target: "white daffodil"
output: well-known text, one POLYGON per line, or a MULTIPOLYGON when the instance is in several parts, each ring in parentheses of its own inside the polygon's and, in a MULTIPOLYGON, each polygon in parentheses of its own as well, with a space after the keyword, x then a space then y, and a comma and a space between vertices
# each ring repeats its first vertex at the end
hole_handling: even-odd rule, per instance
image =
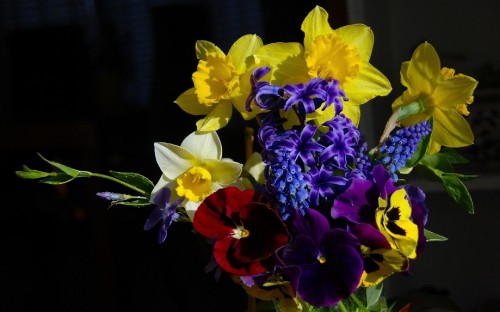
POLYGON ((172 191, 172 199, 174 200, 182 196, 186 198, 184 202, 184 206, 191 220, 197 208, 206 197, 219 189, 235 183, 240 176, 242 169, 242 164, 235 162, 230 159, 222 158, 222 145, 220 139, 215 131, 210 132, 194 132, 187 136, 182 142, 180 146, 168 143, 157 142, 154 144, 156 160, 163 174, 158 182, 153 189, 151 197, 152 202, 160 190, 168 186, 172 191))

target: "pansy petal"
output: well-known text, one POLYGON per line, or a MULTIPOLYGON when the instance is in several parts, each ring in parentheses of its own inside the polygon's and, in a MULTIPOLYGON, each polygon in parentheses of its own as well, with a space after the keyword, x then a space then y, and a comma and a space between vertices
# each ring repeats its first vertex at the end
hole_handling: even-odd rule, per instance
POLYGON ((305 216, 300 215, 302 214, 297 214, 293 222, 293 227, 297 234, 302 234, 311 237, 315 244, 319 245, 320 241, 323 236, 330 228, 328 221, 321 213, 317 211, 312 209, 308 209, 305 216))
POLYGON ((353 180, 347 190, 336 199, 331 210, 331 216, 335 219, 343 217, 354 223, 372 223, 375 219, 375 208, 373 207, 377 200, 379 193, 378 189, 372 182, 361 179, 353 179, 353 180))
POLYGON ((175 179, 181 174, 191 167, 196 160, 196 156, 192 152, 181 147, 173 144, 168 143, 156 142, 154 145, 155 155, 158 165, 166 177, 171 180, 175 179))
POLYGON ((181 143, 181 147, 189 151, 195 155, 198 160, 211 159, 221 159, 222 155, 222 145, 219 137, 215 131, 209 132, 193 132, 186 137, 181 143))

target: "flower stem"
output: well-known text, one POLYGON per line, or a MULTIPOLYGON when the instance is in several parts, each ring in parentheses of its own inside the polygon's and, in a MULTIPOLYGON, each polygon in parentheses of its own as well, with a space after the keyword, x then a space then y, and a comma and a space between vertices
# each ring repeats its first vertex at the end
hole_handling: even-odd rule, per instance
POLYGON ((342 302, 341 300, 337 305, 338 305, 339 310, 342 312, 348 312, 346 308, 342 302))
POLYGON ((144 196, 148 197, 150 194, 143 190, 133 185, 118 179, 111 176, 106 175, 97 173, 93 173, 91 171, 89 177, 96 177, 109 180, 117 183, 122 185, 139 193, 144 196))
POLYGON ((352 294, 350 298, 351 298, 362 311, 369 311, 357 297, 353 294, 352 294))

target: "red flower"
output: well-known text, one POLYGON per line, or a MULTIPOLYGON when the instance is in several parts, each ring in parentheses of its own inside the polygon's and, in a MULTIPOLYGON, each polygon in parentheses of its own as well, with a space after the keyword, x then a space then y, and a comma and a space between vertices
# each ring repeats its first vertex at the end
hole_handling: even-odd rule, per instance
POLYGON ((270 257, 274 251, 288 242, 288 230, 279 215, 266 198, 252 190, 246 190, 242 191, 235 187, 227 187, 217 191, 206 198, 198 208, 193 219, 193 224, 196 231, 209 238, 216 240, 214 247, 214 255, 217 262, 224 271, 240 276, 254 275, 262 273, 266 270, 261 261, 270 257))

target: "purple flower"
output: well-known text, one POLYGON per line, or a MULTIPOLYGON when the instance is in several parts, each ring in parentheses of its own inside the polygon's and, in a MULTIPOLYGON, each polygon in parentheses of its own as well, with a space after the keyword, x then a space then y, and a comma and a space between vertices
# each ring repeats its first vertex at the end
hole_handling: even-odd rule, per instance
POLYGON ((171 194, 171 190, 168 188, 163 188, 154 199, 153 202, 156 206, 156 207, 151 213, 149 217, 144 225, 144 230, 149 230, 155 226, 160 220, 162 221, 161 226, 158 233, 158 243, 163 243, 167 236, 167 230, 174 220, 178 219, 179 215, 176 211, 177 206, 184 200, 184 197, 178 198, 175 202, 171 204, 169 203, 171 194))
POLYGON ((307 177, 310 186, 309 197, 309 201, 311 205, 316 207, 320 205, 320 198, 327 199, 333 199, 335 195, 335 186, 345 186, 348 181, 346 178, 334 175, 332 171, 326 168, 322 165, 320 168, 314 167, 309 170, 305 176, 307 177))
POLYGON ((360 138, 359 130, 351 123, 349 119, 342 115, 337 115, 331 120, 323 124, 328 126, 330 130, 322 135, 319 142, 326 147, 320 154, 319 159, 321 163, 331 163, 336 167, 345 170, 349 169, 347 167, 348 162, 355 160, 357 153, 356 148, 360 138))
POLYGON ((316 307, 331 306, 348 297, 356 290, 363 272, 363 261, 360 249, 360 244, 357 238, 345 230, 337 228, 331 228, 327 219, 320 213, 312 209, 307 209, 305 217, 298 213, 292 223, 291 230, 295 234, 289 244, 283 248, 281 256, 284 264, 288 266, 299 265, 300 271, 298 293, 301 298, 316 307))

